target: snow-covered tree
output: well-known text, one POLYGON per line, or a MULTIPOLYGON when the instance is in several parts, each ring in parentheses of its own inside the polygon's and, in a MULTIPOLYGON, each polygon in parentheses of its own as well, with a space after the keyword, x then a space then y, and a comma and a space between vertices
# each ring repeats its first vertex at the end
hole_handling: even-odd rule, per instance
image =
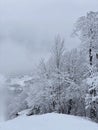
POLYGON ((64 89, 65 85, 64 87, 64 82, 65 72, 62 71, 63 62, 65 49, 64 48, 64 40, 62 40, 62 38, 58 35, 55 40, 54 47, 53 45, 52 52, 50 60, 50 70, 53 70, 51 71, 51 75, 52 79, 51 77, 52 85, 51 94, 53 102, 52 105, 53 103, 53 107, 55 110, 58 109, 57 111, 59 111, 60 113, 61 109, 60 111, 61 101, 62 98, 61 95, 65 90, 64 89))
POLYGON ((80 84, 83 79, 87 76, 86 74, 88 70, 87 62, 86 61, 85 54, 82 50, 78 49, 80 50, 76 49, 72 49, 70 52, 66 52, 64 57, 65 57, 63 61, 64 62, 64 66, 63 67, 68 74, 70 79, 72 79, 75 83, 80 84))
POLYGON ((97 97, 96 88, 97 87, 92 79, 93 79, 94 73, 95 69, 96 71, 96 66, 95 64, 98 59, 97 54, 98 56, 97 50, 98 52, 98 12, 90 12, 85 16, 80 17, 76 23, 76 26, 74 32, 77 36, 78 35, 86 49, 87 50, 88 50, 89 66, 89 70, 90 76, 89 80, 93 82, 90 82, 88 89, 88 93, 86 97, 86 109, 89 108, 90 108, 90 117, 92 118, 96 118, 97 115, 96 114, 97 109, 95 103, 96 105, 96 98, 94 97, 97 97))
POLYGON ((95 56, 97 59, 98 44, 98 12, 90 12, 88 13, 86 14, 88 15, 80 17, 76 23, 74 31, 74 35, 75 33, 78 37, 79 35, 79 37, 87 51, 89 59, 90 66, 91 65, 95 63, 95 61, 93 60, 95 56))

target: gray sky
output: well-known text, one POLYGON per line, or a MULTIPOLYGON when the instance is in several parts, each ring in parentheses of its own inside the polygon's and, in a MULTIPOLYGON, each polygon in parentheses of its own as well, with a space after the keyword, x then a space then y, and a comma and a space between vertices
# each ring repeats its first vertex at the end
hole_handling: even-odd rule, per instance
POLYGON ((48 58, 51 46, 53 45, 53 40, 55 36, 59 33, 61 36, 65 38, 65 44, 66 48, 70 49, 79 45, 79 40, 71 38, 70 37, 71 34, 74 26, 73 26, 78 17, 84 15, 89 11, 98 11, 98 0, 0 0, 0 72, 2 73, 6 73, 19 72, 31 70, 38 62, 41 57, 45 57, 48 58))

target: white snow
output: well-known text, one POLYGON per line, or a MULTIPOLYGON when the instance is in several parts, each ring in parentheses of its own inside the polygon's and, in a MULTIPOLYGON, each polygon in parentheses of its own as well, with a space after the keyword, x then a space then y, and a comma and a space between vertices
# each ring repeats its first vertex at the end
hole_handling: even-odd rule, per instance
POLYGON ((98 76, 94 76, 93 78, 87 78, 87 83, 88 85, 92 85, 93 82, 95 87, 96 86, 98 85, 98 76))
POLYGON ((27 115, 30 111, 32 109, 27 109, 20 112, 18 112, 18 115, 27 115))
POLYGON ((0 130, 98 130, 98 124, 92 122, 81 118, 79 117, 72 116, 60 114, 52 113, 50 114, 40 115, 32 116, 28 116, 30 117, 24 116, 24 115, 12 120, 5 122, 1 123, 0 126, 0 130))
POLYGON ((23 82, 33 79, 31 78, 33 77, 26 75, 21 78, 12 78, 11 81, 10 85, 12 85, 17 84, 21 86, 25 86, 25 83, 23 82))

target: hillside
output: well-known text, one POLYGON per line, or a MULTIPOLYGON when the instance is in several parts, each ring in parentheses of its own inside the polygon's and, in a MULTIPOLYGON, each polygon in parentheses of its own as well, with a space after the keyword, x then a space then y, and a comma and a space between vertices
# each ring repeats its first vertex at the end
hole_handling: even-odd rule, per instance
POLYGON ((83 119, 79 117, 72 116, 60 114, 52 113, 53 114, 49 114, 34 116, 27 117, 24 115, 12 120, 5 122, 1 123, 0 126, 0 130, 98 130, 98 126, 97 124, 87 120, 83 119))

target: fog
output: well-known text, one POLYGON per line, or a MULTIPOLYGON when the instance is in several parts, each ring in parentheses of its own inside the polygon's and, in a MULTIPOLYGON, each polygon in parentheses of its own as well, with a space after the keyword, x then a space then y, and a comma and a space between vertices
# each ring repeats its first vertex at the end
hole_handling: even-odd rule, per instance
POLYGON ((78 17, 84 15, 89 11, 97 11, 98 7, 98 0, 0 0, 0 73, 6 74, 32 71, 34 66, 39 62, 40 58, 44 57, 46 59, 49 57, 50 51, 54 41, 55 36, 59 33, 65 40, 65 45, 67 49, 72 49, 70 48, 76 47, 80 44, 79 40, 75 38, 71 38, 71 34, 74 26, 74 24, 78 17))

